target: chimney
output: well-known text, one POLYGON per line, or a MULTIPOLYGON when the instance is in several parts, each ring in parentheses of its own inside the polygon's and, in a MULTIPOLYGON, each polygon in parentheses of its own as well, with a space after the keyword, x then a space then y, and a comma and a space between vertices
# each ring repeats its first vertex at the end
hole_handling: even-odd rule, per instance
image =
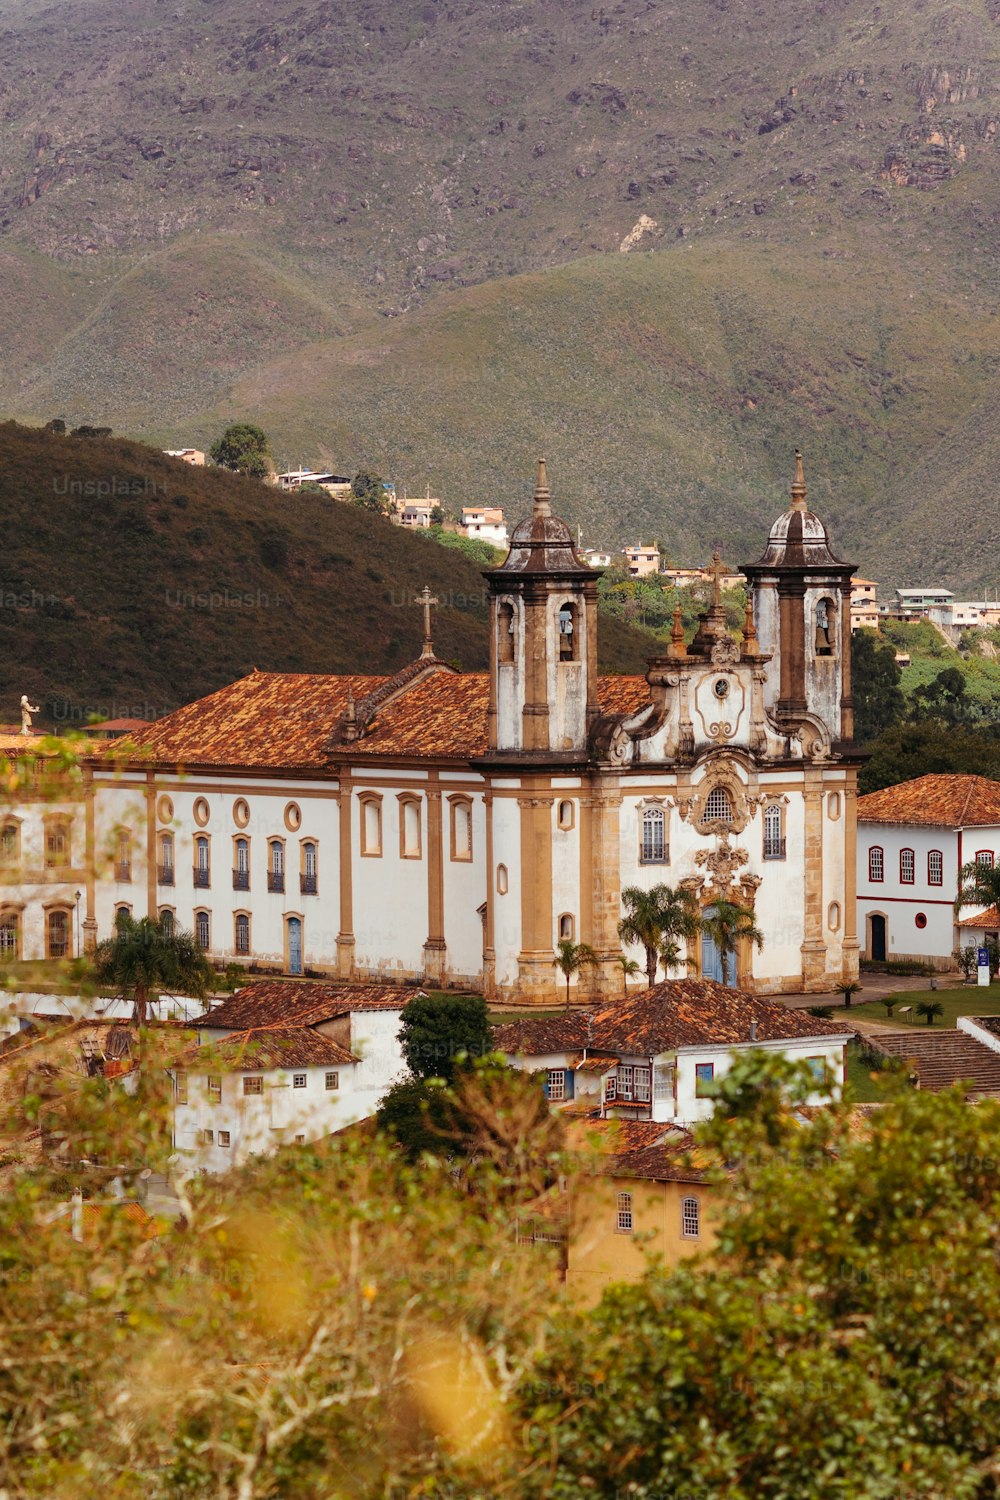
POLYGON ((71 1206, 71 1234, 73 1239, 78 1242, 82 1242, 84 1237, 83 1230, 84 1223, 83 1210, 83 1199, 82 1190, 78 1189, 73 1192, 71 1206))
POLYGON ((754 1043, 757 1039, 757 1021, 752 1019, 750 1026, 750 1041, 754 1043))

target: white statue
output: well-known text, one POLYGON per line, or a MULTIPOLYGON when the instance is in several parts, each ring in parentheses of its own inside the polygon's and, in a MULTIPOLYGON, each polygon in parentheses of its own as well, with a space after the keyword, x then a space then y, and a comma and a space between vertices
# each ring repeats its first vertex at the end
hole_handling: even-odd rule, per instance
POLYGON ((22 725, 20 733, 24 736, 31 734, 31 715, 40 712, 39 706, 31 705, 27 695, 23 695, 20 701, 22 725))

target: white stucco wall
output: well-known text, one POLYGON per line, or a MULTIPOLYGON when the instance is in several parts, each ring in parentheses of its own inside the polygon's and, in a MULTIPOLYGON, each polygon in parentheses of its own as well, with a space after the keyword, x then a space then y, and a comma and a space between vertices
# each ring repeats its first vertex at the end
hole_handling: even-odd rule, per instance
POLYGON ((1000 829, 967 831, 964 835, 953 829, 912 825, 879 824, 859 821, 857 851, 858 935, 864 956, 871 956, 869 917, 874 913, 886 917, 887 958, 909 958, 949 965, 957 941, 953 904, 957 893, 959 864, 973 858, 977 849, 995 848, 1000 840, 1000 829), (943 858, 943 885, 931 886, 927 880, 929 851, 940 850, 943 858), (912 885, 900 882, 900 851, 905 847, 914 849, 915 880, 912 885), (884 880, 880 883, 869 880, 869 854, 873 845, 883 849, 884 880), (917 916, 926 917, 926 927, 917 927, 917 916))

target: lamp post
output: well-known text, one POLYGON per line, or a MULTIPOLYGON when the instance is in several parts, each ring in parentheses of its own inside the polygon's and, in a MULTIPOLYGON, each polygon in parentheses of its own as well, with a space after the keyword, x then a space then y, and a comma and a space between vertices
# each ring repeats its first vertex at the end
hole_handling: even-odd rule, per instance
POLYGON ((80 903, 82 892, 78 889, 75 894, 75 899, 76 905, 75 909, 76 915, 76 948, 75 955, 78 959, 80 955, 80 903))

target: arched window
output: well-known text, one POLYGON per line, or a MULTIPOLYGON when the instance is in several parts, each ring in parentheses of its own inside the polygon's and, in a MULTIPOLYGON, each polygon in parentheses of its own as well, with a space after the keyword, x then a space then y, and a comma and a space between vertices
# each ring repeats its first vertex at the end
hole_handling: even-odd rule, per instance
POLYGON ((421 855, 421 811, 419 799, 404 793, 399 802, 399 815, 400 857, 408 859, 419 859, 421 855))
POLYGON ((131 837, 127 829, 118 830, 117 853, 115 864, 115 878, 117 882, 131 882, 131 837))
POLYGON ((828 798, 828 815, 831 820, 836 820, 840 817, 841 811, 841 794, 838 792, 831 792, 828 798))
POLYGON ((210 920, 209 913, 204 910, 195 911, 195 935, 197 944, 204 952, 210 948, 210 920))
POLYGON ((210 853, 209 840, 207 836, 202 835, 195 838, 195 852, 194 885, 198 889, 208 888, 210 884, 210 853))
POLYGON ((562 914, 559 918, 559 941, 575 941, 575 918, 570 914, 562 914))
POLYGON ((365 795, 360 799, 361 811, 361 855, 371 857, 379 857, 382 853, 382 823, 381 798, 374 795, 365 795))
POLYGON ((681 1232, 683 1238, 692 1239, 700 1237, 700 1207, 699 1200, 692 1196, 687 1196, 682 1200, 681 1213, 681 1232))
POLYGON ((451 813, 451 858, 455 861, 471 861, 473 857, 472 826, 472 805, 467 797, 455 797, 450 801, 451 813))
POLYGON ((70 914, 67 910, 58 908, 49 911, 46 924, 47 956, 52 959, 61 959, 69 956, 70 946, 70 914))
POLYGON ((71 865, 71 825, 68 820, 61 818, 54 818, 45 822, 45 866, 49 869, 64 867, 71 865))
POLYGON ((565 831, 571 830, 575 823, 575 806, 571 800, 559 801, 557 813, 557 821, 559 829, 565 831))
POLYGON ((497 615, 497 659, 499 663, 512 663, 515 659, 515 622, 514 607, 509 603, 502 603, 498 606, 497 615))
POLYGON ((840 903, 833 901, 829 904, 827 923, 829 930, 835 932, 840 929, 841 913, 840 903))
POLYGON ((283 892, 285 888, 285 853, 283 839, 271 839, 268 845, 268 891, 273 892, 283 892))
POLYGON ((832 600, 824 597, 817 601, 816 610, 815 655, 820 656, 827 656, 833 653, 835 641, 835 606, 832 600))
POLYGON ((497 865, 496 882, 497 893, 502 896, 508 894, 509 884, 508 869, 506 865, 502 863, 497 865))
POLYGON ((783 810, 780 804, 773 803, 766 806, 764 813, 764 835, 763 856, 765 860, 782 859, 786 858, 786 843, 783 826, 783 810))
POLYGON ((176 924, 174 911, 170 908, 162 908, 159 913, 159 923, 162 933, 169 938, 175 936, 176 924))
POLYGON ((19 959, 21 955, 21 931, 20 912, 8 909, 0 913, 0 962, 13 961, 19 959))
POLYGON ((249 890, 250 884, 249 840, 243 837, 237 837, 234 841, 234 855, 233 888, 237 890, 249 890))
POLYGON ((640 863, 667 863, 666 824, 664 811, 657 807, 646 807, 641 812, 641 830, 640 863))
POLYGON ((873 883, 882 883, 884 879, 884 853, 881 846, 871 846, 869 850, 869 880, 873 883))
POLYGON ((114 921, 117 928, 132 916, 132 907, 124 902, 115 907, 114 921))
POLYGON ((994 855, 993 851, 987 850, 981 850, 976 852, 975 859, 975 864, 988 868, 994 868, 994 855))
POLYGON ((316 894, 318 887, 318 873, 317 846, 314 841, 309 840, 302 844, 302 859, 300 877, 300 889, 302 894, 316 894))
POLYGON ((575 605, 567 603, 560 608, 558 619, 559 637, 559 661, 573 661, 579 658, 578 639, 578 613, 575 605))
POLYGON ((174 837, 172 833, 160 833, 158 841, 159 858, 158 865, 158 883, 165 885, 174 885, 174 837))
POLYGON ((721 822, 728 824, 732 822, 733 812, 728 791, 723 787, 715 787, 709 792, 705 806, 704 820, 721 822))
POLYGON ((913 884, 915 880, 915 854, 913 848, 901 848, 899 855, 899 878, 901 884, 913 884))
POLYGON ((943 853, 939 850, 930 850, 927 856, 927 877, 929 885, 943 886, 943 853))
POLYGON ((248 955, 250 951, 250 918, 248 913, 236 913, 234 921, 235 939, 235 952, 240 955, 248 955))
POLYGON ((620 1192, 617 1196, 616 1230, 620 1233, 631 1233, 633 1229, 633 1200, 631 1192, 620 1192))
POLYGON ((16 866, 20 861, 20 825, 14 821, 9 821, 4 824, 0 833, 0 865, 7 867, 16 866))

